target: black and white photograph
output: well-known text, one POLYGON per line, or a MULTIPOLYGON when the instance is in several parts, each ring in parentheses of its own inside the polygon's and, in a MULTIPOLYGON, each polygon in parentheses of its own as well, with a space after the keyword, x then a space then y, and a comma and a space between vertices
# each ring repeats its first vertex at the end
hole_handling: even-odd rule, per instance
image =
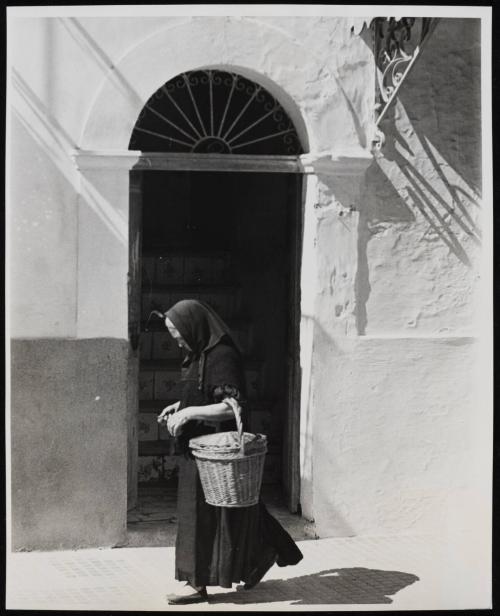
POLYGON ((493 343, 493 193, 491 92, 492 8, 487 6, 118 4, 7 6, 6 119, 6 608, 10 610, 135 612, 202 611, 379 611, 492 609, 493 343))

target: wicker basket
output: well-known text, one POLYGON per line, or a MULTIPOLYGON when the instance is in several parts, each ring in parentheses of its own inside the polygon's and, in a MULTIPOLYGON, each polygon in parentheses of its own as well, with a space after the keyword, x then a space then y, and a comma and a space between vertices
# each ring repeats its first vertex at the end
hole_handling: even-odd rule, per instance
POLYGON ((230 404, 235 416, 237 427, 237 432, 225 432, 201 436, 191 439, 189 444, 197 465, 206 501, 210 505, 222 507, 248 507, 256 504, 259 499, 263 473, 265 456, 267 449, 267 439, 264 435, 244 433, 241 418, 241 408, 234 399, 229 398, 224 401, 230 404))

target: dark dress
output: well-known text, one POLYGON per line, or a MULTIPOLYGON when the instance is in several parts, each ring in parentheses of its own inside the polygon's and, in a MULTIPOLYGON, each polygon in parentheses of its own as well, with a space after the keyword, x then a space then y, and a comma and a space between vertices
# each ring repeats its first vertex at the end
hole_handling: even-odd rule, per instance
MULTIPOLYGON (((189 582, 193 586, 218 586, 230 588, 232 583, 247 582, 250 572, 262 562, 274 555, 279 566, 292 565, 302 560, 302 553, 285 529, 270 515, 262 501, 252 507, 238 508, 214 507, 206 503, 195 462, 188 450, 189 438, 213 432, 215 428, 203 422, 192 421, 185 425, 182 436, 178 440, 181 451, 177 510, 178 528, 176 547, 176 580, 189 582)), ((219 402, 227 396, 238 398, 244 409, 243 399, 245 387, 240 355, 231 344, 222 341, 206 353, 202 391, 198 390, 198 362, 193 362, 183 374, 184 390, 180 408, 219 402)), ((235 430, 235 421, 228 421, 221 424, 221 430, 235 430)))

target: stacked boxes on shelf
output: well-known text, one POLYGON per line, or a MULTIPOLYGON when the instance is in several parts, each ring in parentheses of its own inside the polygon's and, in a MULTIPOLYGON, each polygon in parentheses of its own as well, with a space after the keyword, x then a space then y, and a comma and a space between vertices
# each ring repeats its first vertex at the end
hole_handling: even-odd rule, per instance
POLYGON ((152 349, 153 333, 151 332, 142 331, 140 336, 139 345, 139 353, 140 359, 151 359, 152 349))
POLYGON ((148 413, 144 412, 139 415, 138 428, 139 439, 141 442, 148 441, 154 441, 158 440, 158 429, 157 414, 153 413, 148 413))
POLYGON ((176 401, 182 396, 182 386, 180 382, 180 375, 178 370, 159 370, 154 373, 154 400, 176 401))
POLYGON ((246 410, 248 414, 248 426, 251 433, 260 433, 266 435, 268 439, 268 450, 264 467, 263 483, 267 485, 280 483, 281 479, 282 464, 281 455, 281 448, 278 444, 281 442, 283 425, 279 418, 282 416, 280 412, 279 402, 271 400, 264 400, 260 398, 253 399, 249 398, 246 406, 246 410))
POLYGON ((154 394, 154 372, 145 371, 141 370, 139 376, 139 401, 148 401, 153 400, 154 394))
POLYGON ((155 269, 154 276, 154 283, 165 285, 172 284, 183 284, 184 266, 184 256, 160 256, 154 259, 154 265, 155 269))
POLYGON ((140 483, 152 481, 160 481, 162 476, 163 464, 163 456, 140 456, 138 463, 138 479, 140 483))
POLYGON ((175 456, 169 456, 159 455, 153 456, 145 455, 139 457, 138 472, 138 480, 142 483, 154 481, 159 482, 166 482, 175 480, 178 470, 178 463, 175 456))
MULTIPOLYGON (((191 298, 206 302, 216 310, 222 318, 230 320, 239 310, 238 298, 230 279, 230 260, 228 254, 165 254, 143 257, 142 284, 142 321, 148 324, 148 330, 143 326, 140 342, 140 370, 139 393, 140 404, 139 429, 139 482, 168 480, 172 473, 174 443, 166 428, 158 426, 156 418, 164 406, 179 399, 181 395, 180 380, 181 351, 158 317, 148 320, 151 310, 164 312, 179 300, 191 298)), ((249 337, 245 329, 240 327, 237 340, 246 350, 249 337)))
POLYGON ((152 310, 163 312, 179 301, 185 299, 195 299, 206 303, 212 307, 223 319, 230 320, 234 314, 238 314, 240 307, 239 297, 234 288, 229 287, 214 289, 208 286, 205 288, 200 287, 183 289, 179 287, 174 290, 168 292, 164 291, 158 292, 144 290, 142 297, 142 314, 146 316, 145 321, 152 310))
MULTIPOLYGON (((255 352, 252 328, 247 321, 241 319, 241 307, 237 290, 231 282, 231 270, 229 254, 214 253, 210 254, 164 254, 143 257, 142 288, 142 322, 146 322, 152 309, 164 312, 179 300, 191 298, 206 302, 230 325, 236 341, 247 357, 255 352)), ((166 428, 158 426, 156 418, 164 406, 180 398, 180 370, 181 352, 161 321, 155 317, 148 322, 148 331, 142 330, 140 342, 140 358, 141 362, 139 392, 141 412, 139 418, 139 482, 166 481, 175 477, 177 463, 174 455, 174 443, 166 428)), ((274 441, 279 441, 278 428, 273 423, 273 404, 262 402, 259 362, 247 363, 245 371, 247 402, 245 407, 251 431, 266 434, 274 441)), ((267 455, 264 478, 264 483, 276 483, 280 479, 281 457, 271 448, 267 455)))
POLYGON ((239 309, 238 299, 233 289, 229 286, 231 274, 230 260, 228 254, 182 255, 164 255, 144 257, 142 277, 143 283, 142 312, 146 319, 151 310, 157 310, 163 312, 179 300, 191 298, 206 302, 210 305, 224 318, 231 318, 239 309))
POLYGON ((260 397, 260 392, 259 371, 255 367, 248 366, 245 370, 246 390, 246 395, 249 400, 254 400, 260 397))
POLYGON ((143 284, 176 285, 218 285, 231 283, 231 270, 229 254, 196 254, 172 255, 164 254, 155 256, 143 256, 143 284))

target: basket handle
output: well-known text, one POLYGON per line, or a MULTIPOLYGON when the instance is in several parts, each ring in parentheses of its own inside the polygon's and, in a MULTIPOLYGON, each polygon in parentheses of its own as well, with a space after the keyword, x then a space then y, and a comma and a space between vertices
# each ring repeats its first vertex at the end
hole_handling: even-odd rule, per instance
POLYGON ((241 417, 241 413, 242 409, 238 402, 233 397, 224 398, 223 402, 227 403, 231 408, 234 414, 236 422, 239 442, 240 448, 240 453, 245 456, 245 448, 243 430, 243 425, 241 417))

